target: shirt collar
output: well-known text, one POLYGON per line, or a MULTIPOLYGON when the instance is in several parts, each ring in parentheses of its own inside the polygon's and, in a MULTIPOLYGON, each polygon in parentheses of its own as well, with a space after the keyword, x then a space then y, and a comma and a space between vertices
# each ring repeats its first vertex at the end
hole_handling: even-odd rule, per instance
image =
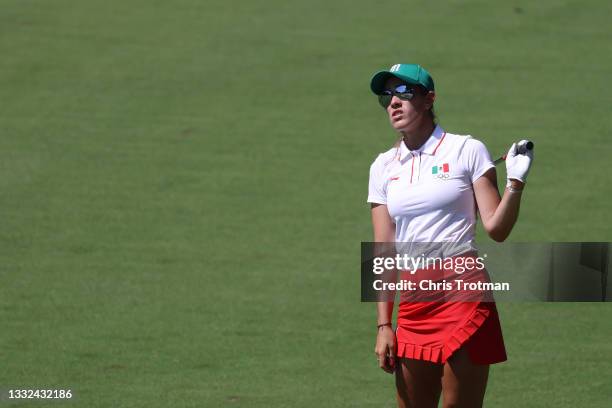
POLYGON ((436 125, 432 133, 425 143, 418 149, 412 151, 408 149, 402 139, 400 143, 400 161, 410 154, 413 153, 413 154, 422 153, 434 156, 444 138, 446 133, 439 125, 436 125))

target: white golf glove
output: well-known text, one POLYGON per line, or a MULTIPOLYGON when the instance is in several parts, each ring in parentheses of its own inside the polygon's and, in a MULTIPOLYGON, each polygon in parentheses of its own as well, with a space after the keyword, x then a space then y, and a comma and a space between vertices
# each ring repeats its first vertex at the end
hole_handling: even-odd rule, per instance
MULTIPOLYGON (((525 154, 517 154, 516 149, 517 143, 513 143, 506 156, 507 179, 515 179, 525 183, 533 160, 533 150, 527 150, 525 154)), ((527 143, 524 140, 518 143, 527 143)))

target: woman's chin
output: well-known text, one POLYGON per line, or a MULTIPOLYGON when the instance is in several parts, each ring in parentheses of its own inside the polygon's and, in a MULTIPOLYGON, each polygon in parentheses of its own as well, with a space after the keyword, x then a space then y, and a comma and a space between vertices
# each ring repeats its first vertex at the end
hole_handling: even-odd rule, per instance
POLYGON ((395 130, 399 132, 409 131, 412 128, 411 123, 406 120, 401 120, 396 122, 395 122, 392 124, 395 130))

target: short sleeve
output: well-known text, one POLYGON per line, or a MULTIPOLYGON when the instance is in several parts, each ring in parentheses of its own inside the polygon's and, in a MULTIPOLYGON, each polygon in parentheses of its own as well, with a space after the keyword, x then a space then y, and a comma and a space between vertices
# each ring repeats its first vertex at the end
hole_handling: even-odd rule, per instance
POLYGON ((387 197, 384 176, 383 177, 384 169, 384 164, 381 156, 380 154, 372 164, 370 168, 369 183, 367 203, 387 204, 387 197))
POLYGON ((463 154, 467 161, 466 166, 472 183, 482 176, 483 174, 491 168, 495 167, 490 155, 485 145, 480 141, 472 138, 468 138, 465 143, 463 150, 463 154))

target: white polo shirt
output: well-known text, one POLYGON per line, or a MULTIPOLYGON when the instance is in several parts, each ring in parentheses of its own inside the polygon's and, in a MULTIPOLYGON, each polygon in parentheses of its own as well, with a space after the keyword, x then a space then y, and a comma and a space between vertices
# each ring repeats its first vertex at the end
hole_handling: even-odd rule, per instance
POLYGON ((475 234, 476 208, 472 183, 494 166, 490 156, 483 143, 471 137, 447 133, 438 124, 429 138, 419 150, 410 151, 402 141, 399 146, 380 154, 372 164, 370 170, 368 202, 373 203, 385 204, 396 225, 396 242, 413 242, 417 243, 434 242, 461 243, 463 248, 476 248, 473 244, 475 234))

